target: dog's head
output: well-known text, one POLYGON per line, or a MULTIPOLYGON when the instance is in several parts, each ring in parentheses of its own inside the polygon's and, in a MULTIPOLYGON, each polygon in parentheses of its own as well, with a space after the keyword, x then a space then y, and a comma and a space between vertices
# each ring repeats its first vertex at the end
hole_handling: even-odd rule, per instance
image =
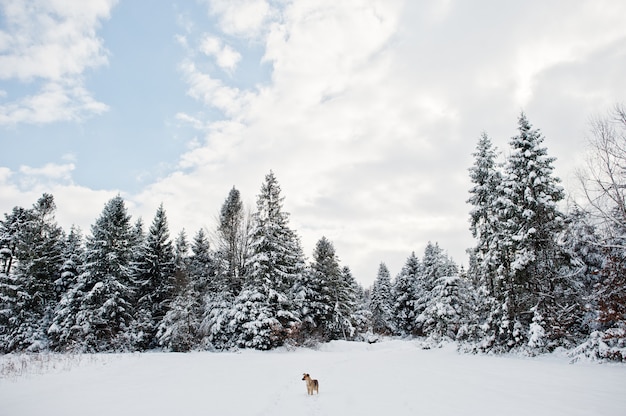
POLYGON ((302 380, 306 380, 306 379, 310 378, 310 375, 306 373, 303 373, 303 377, 302 380))

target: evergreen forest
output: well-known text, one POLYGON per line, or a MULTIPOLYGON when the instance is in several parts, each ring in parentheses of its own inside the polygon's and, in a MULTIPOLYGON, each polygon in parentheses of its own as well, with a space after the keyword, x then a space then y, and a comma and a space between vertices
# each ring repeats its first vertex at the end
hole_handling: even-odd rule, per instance
POLYGON ((534 355, 565 347, 572 355, 604 360, 626 361, 626 111, 618 106, 607 117, 593 122, 590 143, 594 154, 579 175, 585 201, 571 202, 554 171, 554 158, 548 154, 543 135, 522 113, 504 158, 486 132, 478 139, 469 173, 472 186, 466 199, 469 206, 469 227, 476 244, 468 250, 469 266, 460 268, 437 242, 428 242, 423 253, 409 253, 401 272, 392 277, 385 263, 380 263, 376 280, 370 289, 361 287, 347 266, 342 265, 332 241, 321 236, 307 262, 297 231, 291 228, 279 182, 272 171, 266 175, 256 199, 256 209, 245 210, 240 192, 233 186, 222 204, 216 229, 170 235, 166 210, 161 204, 149 225, 132 218, 121 195, 108 201, 86 235, 77 226, 65 231, 55 221, 56 204, 53 195, 44 194, 29 208, 16 206, 0 220, 0 351, 4 353, 45 351, 70 352, 230 350, 240 348, 267 350, 282 346, 309 346, 336 339, 375 342, 378 336, 418 337, 432 344, 453 340, 465 351, 491 353, 519 352, 534 355))

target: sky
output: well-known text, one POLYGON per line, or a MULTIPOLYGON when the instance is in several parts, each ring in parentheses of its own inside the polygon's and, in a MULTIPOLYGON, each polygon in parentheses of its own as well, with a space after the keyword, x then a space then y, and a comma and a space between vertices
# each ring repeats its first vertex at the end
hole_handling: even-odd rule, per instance
POLYGON ((584 163, 590 119, 626 101, 626 3, 621 0, 529 0, 524 2, 431 0, 204 0, 190 1, 106 0, 0 0, 0 215, 17 206, 29 207, 45 192, 55 196, 58 223, 67 230, 75 223, 87 234, 107 201, 118 194, 125 199, 130 215, 150 224, 161 202, 166 210, 172 238, 184 229, 190 239, 200 228, 214 231, 217 215, 231 188, 236 187, 252 211, 266 174, 273 170, 280 184, 291 226, 299 235, 308 258, 322 235, 333 241, 342 265, 349 265, 358 281, 367 286, 375 279, 381 261, 396 275, 412 251, 421 257, 427 242, 437 242, 457 263, 467 265, 466 249, 475 245, 469 230, 469 173, 478 139, 486 131, 505 158, 521 112, 543 133, 549 156, 555 157, 556 174, 570 194, 578 187, 575 173, 584 163))

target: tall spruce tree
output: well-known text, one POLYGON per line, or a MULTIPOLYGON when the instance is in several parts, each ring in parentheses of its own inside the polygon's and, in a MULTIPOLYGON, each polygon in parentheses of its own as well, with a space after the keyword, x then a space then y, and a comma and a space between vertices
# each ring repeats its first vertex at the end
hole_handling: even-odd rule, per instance
POLYGON ((165 210, 162 203, 158 208, 145 240, 141 251, 142 255, 137 264, 137 275, 135 279, 137 304, 135 314, 135 324, 133 328, 134 343, 138 349, 154 348, 157 344, 156 334, 160 323, 168 311, 174 295, 175 279, 174 249, 170 240, 168 224, 165 210))
POLYGON ((502 175, 498 168, 496 160, 496 150, 487 134, 483 133, 473 154, 475 160, 474 165, 469 169, 471 182, 475 185, 470 190, 471 195, 467 202, 472 205, 470 216, 470 229, 477 243, 472 253, 477 266, 471 269, 477 275, 472 278, 479 283, 486 286, 489 292, 493 293, 497 284, 497 270, 499 263, 499 250, 492 250, 497 241, 500 225, 495 211, 498 195, 498 187, 502 180, 502 175))
POLYGON ((343 287, 343 291, 340 295, 344 300, 339 304, 341 308, 346 308, 340 313, 343 319, 339 321, 341 325, 341 334, 344 339, 353 338, 368 331, 368 324, 371 320, 371 313, 366 302, 364 290, 362 286, 357 282, 348 266, 343 266, 341 274, 341 287, 343 287), (349 322, 344 318, 348 316, 349 322))
POLYGON ((409 335, 414 335, 416 331, 415 321, 416 317, 415 308, 415 303, 418 281, 421 271, 421 263, 413 251, 407 259, 400 273, 396 278, 392 287, 392 295, 393 303, 392 308, 395 328, 397 333, 404 336, 409 335))
POLYGON ((60 338, 67 349, 86 351, 98 351, 125 350, 129 348, 131 339, 129 330, 133 322, 134 309, 133 300, 135 296, 134 289, 132 259, 137 248, 132 244, 135 240, 130 222, 132 217, 128 214, 123 198, 118 195, 106 203, 100 216, 91 228, 91 235, 87 237, 86 246, 84 272, 79 276, 77 285, 67 294, 67 307, 77 308, 68 315, 73 316, 73 324, 66 325, 70 332, 63 334, 60 338))
POLYGON ((302 324, 300 330, 304 336, 314 338, 318 340, 329 340, 336 335, 334 324, 335 319, 339 320, 340 309, 339 302, 340 293, 345 289, 341 287, 341 270, 334 246, 326 237, 322 237, 316 244, 313 254, 313 260, 307 271, 297 280, 296 289, 296 299, 302 324))
POLYGON ((31 209, 15 208, 11 215, 6 216, 2 224, 2 235, 3 245, 8 255, 0 285, 2 308, 0 314, 0 337, 1 347, 4 351, 25 350, 35 351, 49 348, 47 330, 52 321, 54 310, 61 294, 56 290, 55 283, 60 277, 63 260, 62 256, 64 237, 63 230, 57 225, 54 216, 57 207, 51 194, 43 194, 31 209))
POLYGON ((56 290, 59 293, 60 299, 54 311, 52 322, 48 330, 50 342, 50 348, 58 351, 64 349, 64 342, 61 338, 70 333, 74 318, 73 314, 79 309, 76 305, 69 305, 69 296, 75 288, 84 269, 83 261, 84 263, 85 253, 84 240, 80 228, 73 225, 66 239, 62 255, 64 260, 61 270, 61 274, 55 283, 56 290))
POLYGON ((555 158, 547 156, 547 149, 543 146, 544 136, 531 125, 524 114, 519 117, 518 129, 519 133, 510 140, 511 154, 507 159, 502 181, 498 187, 496 205, 497 219, 503 225, 496 244, 492 244, 492 248, 499 251, 500 261, 498 274, 501 284, 493 290, 499 306, 495 314, 498 318, 492 320, 497 326, 495 339, 509 347, 525 344, 528 340, 528 331, 535 315, 539 314, 546 320, 554 319, 559 302, 571 303, 572 291, 571 282, 564 279, 563 265, 567 263, 563 250, 557 245, 557 237, 564 227, 563 217, 557 205, 564 195, 559 179, 553 176, 555 158))
POLYGON ((281 345, 290 334, 294 326, 299 320, 295 310, 292 290, 297 279, 303 273, 305 266, 304 257, 299 239, 294 231, 289 228, 287 213, 283 211, 283 199, 280 187, 274 173, 270 172, 266 177, 257 200, 257 210, 254 216, 254 226, 251 234, 250 255, 246 264, 246 277, 243 290, 237 297, 233 306, 231 325, 235 334, 236 342, 238 346, 260 349, 268 349, 281 345))
POLYGON ((456 275, 458 271, 456 265, 440 247, 437 242, 433 243, 429 241, 425 248, 421 263, 421 270, 415 286, 415 293, 413 305, 415 318, 415 326, 414 331, 419 335, 423 335, 423 320, 420 316, 432 302, 434 288, 440 278, 456 275))
POLYGON ((375 333, 386 334, 393 333, 392 306, 392 288, 389 271, 385 263, 381 262, 379 266, 378 273, 371 290, 370 308, 372 316, 372 329, 375 333))

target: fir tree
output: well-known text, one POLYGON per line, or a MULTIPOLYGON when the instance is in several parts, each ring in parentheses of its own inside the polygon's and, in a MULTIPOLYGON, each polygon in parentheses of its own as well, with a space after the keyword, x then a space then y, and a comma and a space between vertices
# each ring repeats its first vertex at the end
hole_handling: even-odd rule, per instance
POLYGON ((215 292, 219 288, 215 287, 208 288, 214 281, 213 276, 215 272, 214 261, 209 242, 206 232, 201 227, 194 236, 191 247, 192 254, 189 260, 189 275, 195 291, 203 295, 210 291, 215 292))
POLYGON ((557 314, 558 304, 573 303, 572 283, 562 278, 565 274, 563 267, 567 262, 564 251, 557 245, 557 238, 564 226, 563 216, 558 209, 557 205, 564 195, 558 179, 552 175, 554 158, 548 156, 546 148, 542 146, 544 139, 540 132, 531 126, 523 113, 519 119, 519 134, 510 140, 511 152, 506 164, 502 182, 499 187, 496 207, 498 221, 503 225, 497 244, 492 244, 501 254, 498 272, 500 283, 494 290, 494 294, 499 303, 497 325, 498 339, 509 347, 526 343, 528 330, 533 318, 533 308, 537 307, 540 314, 548 321, 557 314))
POLYGON ((100 216, 92 227, 86 242, 85 263, 85 270, 78 279, 78 283, 66 296, 66 306, 74 309, 67 314, 73 318, 73 324, 63 326, 69 328, 69 332, 60 334, 59 338, 67 349, 86 351, 126 350, 130 344, 129 330, 133 322, 134 309, 133 304, 134 294, 132 261, 135 249, 133 245, 134 239, 129 215, 122 199, 119 195, 107 202, 100 216))
POLYGON ((177 295, 185 289, 189 282, 189 252, 190 248, 185 230, 181 230, 176 239, 174 249, 174 272, 175 276, 174 283, 174 291, 177 295))
POLYGON ((395 280, 392 289, 392 295, 393 303, 392 308, 394 321, 394 325, 396 332, 403 336, 415 334, 416 330, 415 321, 416 317, 415 308, 416 291, 419 277, 421 273, 421 265, 419 260, 413 252, 407 259, 405 264, 400 273, 395 280))
POLYGON ((60 296, 55 287, 55 283, 59 278, 63 261, 62 256, 64 235, 62 230, 55 222, 54 215, 56 208, 53 196, 49 194, 43 194, 30 210, 15 208, 2 224, 2 238, 5 246, 10 252, 10 256, 5 263, 5 273, 0 282, 3 322, 0 326, 1 347, 6 351, 19 350, 40 350, 48 348, 47 330, 52 321, 53 313, 60 296))
POLYGON ((156 334, 161 320, 165 317, 174 296, 175 272, 173 245, 170 240, 166 213, 161 203, 157 210, 141 251, 142 256, 138 264, 138 274, 134 281, 137 287, 137 305, 135 315, 135 324, 133 328, 136 346, 140 349, 152 348, 157 345, 156 334))
POLYGON ((303 273, 305 265, 304 258, 298 237, 288 224, 288 214, 283 211, 283 198, 280 193, 280 187, 274 175, 271 171, 266 177, 257 200, 257 211, 254 215, 254 225, 251 236, 250 249, 251 253, 246 264, 247 273, 243 290, 235 300, 232 313, 231 326, 236 333, 237 346, 266 349, 281 345, 290 334, 298 320, 293 301, 292 290, 297 279, 303 273))
POLYGON ((473 155, 475 159, 474 166, 469 169, 471 181, 474 185, 470 191, 471 197, 466 201, 473 206, 470 213, 470 230, 478 242, 472 253, 478 267, 471 270, 476 274, 475 279, 479 284, 485 285, 490 293, 494 292, 496 283, 497 271, 499 263, 499 251, 494 249, 497 245, 500 223, 495 211, 498 195, 498 187, 502 181, 502 177, 496 162, 496 151, 492 144, 491 139, 484 133, 479 140, 476 151, 473 155))
POLYGON ((296 302, 299 307, 302 324, 300 330, 304 336, 313 337, 318 340, 327 340, 337 334, 331 334, 336 328, 331 328, 336 319, 341 319, 335 314, 340 314, 339 297, 344 288, 340 287, 341 283, 341 271, 333 244, 324 236, 317 243, 313 255, 313 260, 308 270, 298 279, 296 287, 296 302))
POLYGON ((385 264, 381 262, 379 266, 377 277, 372 287, 370 303, 370 308, 372 315, 372 328, 375 333, 385 334, 393 332, 392 312, 391 283, 389 270, 385 264))
POLYGON ((344 265, 341 274, 341 286, 343 289, 340 295, 341 302, 339 304, 340 309, 339 314, 343 318, 339 321, 342 339, 352 339, 366 332, 368 328, 368 324, 371 320, 371 313, 368 308, 364 291, 361 285, 354 278, 349 267, 344 265))
POLYGON ((425 308, 416 319, 424 335, 436 340, 445 339, 457 340, 469 337, 476 332, 479 321, 477 310, 477 294, 469 280, 456 276, 443 276, 436 279, 429 301, 425 308))

